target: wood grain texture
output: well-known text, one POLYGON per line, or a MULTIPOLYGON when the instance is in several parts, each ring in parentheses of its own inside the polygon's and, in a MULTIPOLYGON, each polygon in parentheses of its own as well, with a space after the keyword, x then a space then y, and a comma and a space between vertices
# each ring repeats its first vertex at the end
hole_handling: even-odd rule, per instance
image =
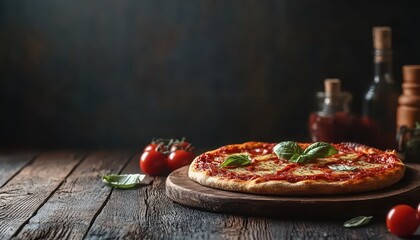
POLYGON ((62 182, 66 177, 81 160, 82 156, 72 153, 51 153, 38 156, 31 164, 26 167, 8 183, 0 189, 0 239, 6 239, 14 235, 19 228, 38 210, 62 182))
POLYGON ((16 237, 20 239, 81 239, 85 235, 96 215, 106 201, 112 189, 102 183, 101 176, 111 173, 119 173, 130 158, 130 153, 106 152, 91 154, 67 177, 65 181, 41 208, 37 212, 23 228, 16 237))
POLYGON ((420 198, 420 171, 408 165, 403 179, 395 185, 385 189, 365 193, 346 195, 322 196, 306 196, 302 197, 290 196, 285 197, 250 194, 226 191, 203 186, 189 179, 187 175, 188 167, 181 168, 169 175, 166 182, 166 194, 173 200, 182 204, 193 207, 210 211, 256 216, 312 218, 317 215, 327 218, 331 218, 342 219, 359 214, 380 215, 384 215, 387 209, 401 202, 416 204, 420 198))
MULTIPOLYGON (((315 220, 308 221, 290 220, 270 220, 267 227, 271 235, 271 239, 338 239, 342 240, 351 239, 399 239, 396 237, 389 233, 386 228, 383 219, 385 218, 373 218, 372 222, 368 226, 354 229, 349 229, 342 227, 343 222, 315 220)), ((315 215, 313 219, 317 219, 315 215)))
POLYGON ((211 235, 213 239, 220 239, 221 236, 231 236, 238 235, 237 229, 241 229, 242 220, 229 220, 230 216, 201 212, 173 204, 169 199, 164 196, 164 178, 158 176, 151 185, 146 187, 142 187, 136 190, 122 191, 114 191, 107 204, 93 225, 87 236, 88 239, 208 239, 211 235), (232 231, 225 232, 228 225, 232 231))
MULTIPOLYGON (((41 155, 28 165, 0 189, 0 239, 134 239, 274 239, 399 239, 387 232, 383 217, 374 217, 373 222, 367 226, 356 229, 347 229, 342 227, 343 221, 320 220, 320 215, 313 213, 310 219, 304 220, 289 217, 277 218, 253 217, 203 211, 177 204, 165 195, 165 177, 156 177, 152 184, 129 190, 110 189, 100 182, 100 176, 106 173, 116 172, 122 169, 124 173, 139 173, 138 155, 133 156, 127 166, 125 166, 130 157, 124 153, 108 153, 103 152, 90 155, 81 162, 82 158, 74 154, 41 155), (42 191, 48 192, 47 196, 42 191)), ((412 239, 420 237, 420 228, 412 239)))
POLYGON ((0 187, 1 187, 12 177, 17 173, 32 160, 35 156, 35 154, 10 154, 6 155, 1 155, 0 158, 0 187))
MULTIPOLYGON (((140 188, 128 190, 115 189, 112 193, 108 201, 96 219, 86 236, 89 239, 93 238, 106 239, 116 239, 120 238, 133 239, 144 239, 145 234, 149 226, 146 224, 146 219, 150 213, 149 207, 151 206, 148 202, 152 196, 149 189, 156 185, 152 182, 152 186, 141 186, 140 188)), ((125 173, 139 173, 139 168, 138 155, 136 155, 122 172, 125 173)))
MULTIPOLYGON (((117 190, 113 191, 106 205, 95 221, 86 237, 89 239, 207 239, 211 236, 216 239, 222 236, 230 236, 237 235, 237 230, 242 228, 241 224, 243 220, 235 217, 199 211, 175 204, 165 196, 165 177, 156 177, 151 185, 141 187, 137 189, 129 190, 117 190), (226 227, 230 227, 231 231, 226 231, 226 227)), ((134 158, 123 172, 132 173, 138 172, 138 158, 134 158)))
MULTIPOLYGON (((386 228, 382 221, 377 219, 372 225, 366 228, 354 229, 343 229, 341 221, 319 221, 320 216, 315 214, 311 217, 318 220, 306 221, 288 219, 275 219, 224 214, 197 210, 173 202, 165 196, 163 191, 165 178, 157 177, 151 185, 131 190, 117 190, 113 191, 106 205, 96 219, 86 237, 88 239, 367 239, 377 238, 390 239, 396 239, 387 232, 386 228)), ((138 159, 134 158, 123 172, 135 174, 138 170, 138 159)))

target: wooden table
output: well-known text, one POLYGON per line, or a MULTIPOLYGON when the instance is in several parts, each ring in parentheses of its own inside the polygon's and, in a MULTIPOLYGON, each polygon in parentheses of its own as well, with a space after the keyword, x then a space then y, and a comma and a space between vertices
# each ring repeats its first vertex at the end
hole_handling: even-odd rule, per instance
MULTIPOLYGON (((171 201, 165 194, 165 177, 156 177, 152 184, 131 190, 112 189, 102 183, 101 176, 110 173, 139 173, 138 155, 130 152, 86 152, 62 152, 6 154, 0 155, 0 239, 117 239, 121 238, 130 239, 379 239, 398 239, 387 231, 383 217, 376 217, 372 223, 367 226, 355 229, 342 228, 343 220, 325 221, 316 216, 309 220, 287 219, 279 219, 239 216, 201 211, 180 205, 171 201)), ((419 238, 420 230, 414 238, 419 238)))

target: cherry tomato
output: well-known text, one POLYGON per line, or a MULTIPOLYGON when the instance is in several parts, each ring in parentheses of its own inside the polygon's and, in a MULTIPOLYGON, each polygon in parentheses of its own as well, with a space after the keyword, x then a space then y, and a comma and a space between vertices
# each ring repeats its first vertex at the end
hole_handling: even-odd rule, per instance
POLYGON ((417 208, 417 217, 420 222, 420 202, 417 208))
POLYGON ((415 209, 408 205, 401 204, 396 206, 389 211, 387 215, 386 222, 387 227, 390 232, 400 237, 404 237, 412 235, 416 230, 419 225, 419 221, 417 218, 417 212, 415 209))
POLYGON ((158 151, 154 150, 144 151, 140 158, 140 166, 141 170, 145 173, 153 176, 166 174, 168 170, 167 161, 166 155, 158 151))
POLYGON ((189 151, 183 150, 176 150, 172 152, 171 152, 167 160, 169 169, 172 171, 184 166, 185 166, 191 163, 194 158, 194 153, 189 151))
POLYGON ((143 152, 154 150, 155 150, 158 145, 159 144, 153 143, 148 144, 144 149, 143 152))

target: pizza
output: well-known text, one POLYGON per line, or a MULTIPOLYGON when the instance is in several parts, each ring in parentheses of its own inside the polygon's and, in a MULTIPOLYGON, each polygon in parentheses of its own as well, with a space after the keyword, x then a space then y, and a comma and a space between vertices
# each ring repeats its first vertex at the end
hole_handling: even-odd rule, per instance
POLYGON ((190 165, 188 172, 188 177, 202 185, 225 190, 257 194, 280 195, 327 195, 357 193, 385 188, 398 182, 404 176, 405 166, 394 151, 384 151, 364 145, 355 143, 339 143, 335 144, 321 143, 304 143, 284 142, 280 143, 246 142, 247 143, 227 145, 204 153, 196 157, 190 165))

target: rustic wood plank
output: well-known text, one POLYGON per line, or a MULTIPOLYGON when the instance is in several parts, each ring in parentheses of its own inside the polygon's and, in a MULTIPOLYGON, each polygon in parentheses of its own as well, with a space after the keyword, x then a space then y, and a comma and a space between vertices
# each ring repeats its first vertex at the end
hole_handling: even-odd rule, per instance
POLYGON ((110 195, 113 189, 104 185, 101 180, 101 176, 111 173, 119 173, 130 159, 130 153, 114 152, 100 152, 90 155, 80 164, 42 207, 38 211, 23 228, 16 237, 20 239, 81 239, 86 233, 91 223, 110 195))
POLYGON ((66 177, 81 160, 82 156, 71 153, 48 153, 37 157, 31 164, 26 167, 10 181, 0 189, 0 239, 4 239, 12 237, 18 230, 36 211, 57 188, 66 177))
MULTIPOLYGON (((151 185, 131 190, 117 190, 113 191, 106 205, 96 219, 86 237, 88 239, 373 239, 377 238, 390 239, 398 239, 387 232, 383 218, 376 218, 371 225, 356 229, 347 229, 342 227, 343 221, 325 221, 290 219, 285 218, 281 219, 250 217, 214 213, 202 211, 186 207, 173 202, 165 196, 164 189, 165 178, 157 177, 151 185)), ((138 171, 138 160, 134 157, 123 172, 134 173, 138 171)), ((320 216, 313 216, 317 220, 320 216)))
MULTIPOLYGON (((163 195, 164 178, 158 177, 151 186, 143 187, 133 190, 117 190, 113 192, 107 204, 101 212, 87 235, 87 239, 373 239, 378 238, 397 239, 386 231, 383 219, 376 219, 374 224, 360 229, 346 229, 342 227, 342 222, 320 221, 309 221, 247 217, 200 211, 195 209, 188 208, 172 202, 163 195)), ((127 168, 135 169, 137 163, 133 160, 127 168)), ((319 216, 314 216, 315 220, 319 216)))
MULTIPOLYGON (((98 216, 86 236, 89 239, 93 238, 106 239, 112 239, 128 237, 134 235, 142 238, 142 228, 148 226, 136 226, 139 222, 139 217, 147 218, 147 201, 149 193, 146 189, 151 188, 147 186, 143 186, 138 189, 126 190, 115 189, 112 193, 107 203, 98 216)), ((124 168, 123 173, 139 173, 138 155, 135 155, 130 161, 128 165, 124 168)))
MULTIPOLYGON (((156 177, 151 185, 141 187, 137 189, 127 190, 121 190, 117 189, 113 191, 106 205, 96 219, 86 237, 89 239, 206 239, 237 235, 237 229, 232 230, 235 227, 241 229, 242 220, 234 220, 232 223, 229 215, 205 212, 189 208, 183 206, 172 202, 165 194, 165 177, 156 177), (233 231, 226 230, 228 228, 233 231)), ((128 173, 138 173, 138 157, 134 157, 130 162, 123 172, 128 173)))
MULTIPOLYGON (((342 227, 343 222, 333 221, 319 221, 311 220, 313 221, 290 220, 270 220, 267 227, 272 237, 271 239, 400 239, 388 232, 385 225, 385 218, 374 218, 369 225, 353 229, 350 229, 342 227)), ((256 234, 260 234, 253 229, 252 231, 256 234)), ((313 219, 317 219, 315 215, 313 219)))
POLYGON ((1 155, 0 158, 0 188, 15 175, 32 160, 35 156, 35 154, 32 154, 28 153, 26 154, 13 154, 1 155))

